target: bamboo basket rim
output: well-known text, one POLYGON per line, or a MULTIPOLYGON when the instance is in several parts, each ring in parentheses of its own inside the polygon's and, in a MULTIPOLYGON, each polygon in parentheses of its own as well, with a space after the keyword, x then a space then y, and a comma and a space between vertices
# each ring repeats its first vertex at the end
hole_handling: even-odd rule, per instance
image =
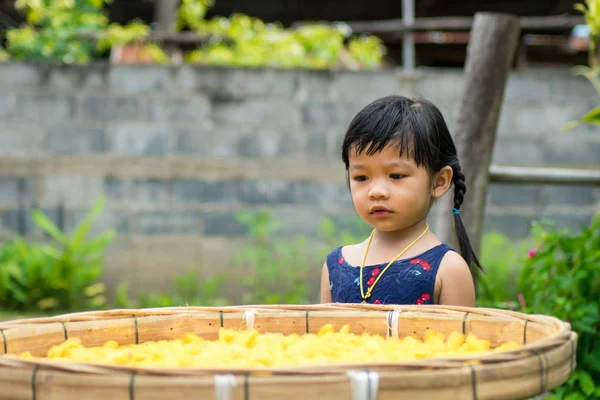
POLYGON ((45 359, 30 360, 0 356, 0 366, 31 367, 93 374, 138 373, 148 375, 184 376, 210 374, 245 374, 250 373, 261 374, 284 375, 297 374, 301 375, 345 373, 349 370, 367 367, 384 370, 389 369, 427 368, 442 369, 463 368, 471 362, 477 366, 504 363, 542 354, 571 340, 573 353, 577 335, 571 331, 569 323, 550 316, 526 314, 513 311, 485 308, 429 305, 400 305, 330 304, 313 305, 245 305, 218 307, 196 307, 192 306, 137 309, 117 309, 102 311, 90 311, 64 314, 51 317, 34 318, 2 322, 0 326, 0 338, 4 338, 6 351, 6 334, 34 325, 61 324, 76 323, 84 323, 94 321, 106 321, 135 318, 136 336, 139 319, 150 319, 158 317, 185 317, 209 313, 230 314, 253 312, 262 315, 278 314, 284 312, 305 312, 307 320, 311 313, 320 313, 333 312, 348 316, 377 311, 384 312, 397 311, 403 317, 439 316, 456 320, 461 318, 465 334, 465 323, 470 319, 478 317, 490 318, 499 322, 522 322, 526 336, 528 324, 534 323, 553 332, 541 339, 526 343, 517 349, 506 351, 467 356, 448 356, 398 362, 356 363, 266 368, 199 368, 126 366, 62 361, 58 362, 45 359))

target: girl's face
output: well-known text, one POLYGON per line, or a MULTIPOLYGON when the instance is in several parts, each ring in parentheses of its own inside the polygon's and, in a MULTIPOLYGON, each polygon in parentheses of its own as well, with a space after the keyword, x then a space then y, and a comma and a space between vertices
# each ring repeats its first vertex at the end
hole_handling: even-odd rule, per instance
POLYGON ((349 155, 349 166, 348 170, 352 200, 359 215, 368 223, 376 229, 383 232, 393 232, 412 226, 424 220, 430 208, 432 197, 437 197, 437 193, 429 173, 423 166, 418 167, 415 162, 404 154, 400 158, 398 148, 394 146, 386 146, 383 150, 372 155, 367 155, 364 151, 360 154, 353 150, 349 155))

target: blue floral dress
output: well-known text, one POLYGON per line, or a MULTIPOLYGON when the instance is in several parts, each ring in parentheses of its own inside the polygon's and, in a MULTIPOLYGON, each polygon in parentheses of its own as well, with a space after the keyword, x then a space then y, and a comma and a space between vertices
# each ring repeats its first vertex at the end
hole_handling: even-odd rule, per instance
MULTIPOLYGON (((437 272, 442 259, 447 252, 453 250, 448 245, 441 244, 414 257, 395 261, 382 276, 375 286, 367 303, 376 304, 434 304, 434 291, 437 272)), ((338 247, 327 256, 326 263, 328 269, 332 301, 336 303, 362 303, 359 275, 361 268, 349 264, 342 255, 342 247, 338 247)), ((363 290, 366 292, 386 266, 387 262, 363 267, 363 290)))

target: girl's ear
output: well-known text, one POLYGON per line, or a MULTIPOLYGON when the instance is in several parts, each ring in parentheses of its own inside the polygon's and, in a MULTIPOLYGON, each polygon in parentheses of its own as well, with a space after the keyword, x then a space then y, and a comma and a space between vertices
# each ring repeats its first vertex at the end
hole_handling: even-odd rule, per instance
POLYGON ((449 189, 452 183, 453 175, 453 171, 450 166, 446 166, 439 171, 434 177, 433 184, 432 197, 437 199, 443 196, 449 189))

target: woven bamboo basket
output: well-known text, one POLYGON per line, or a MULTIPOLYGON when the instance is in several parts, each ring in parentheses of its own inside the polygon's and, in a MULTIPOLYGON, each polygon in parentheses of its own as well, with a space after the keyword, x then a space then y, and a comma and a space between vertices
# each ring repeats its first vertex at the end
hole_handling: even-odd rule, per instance
POLYGON ((189 331, 207 339, 216 339, 220 327, 289 334, 315 333, 328 322, 338 328, 347 323, 356 335, 365 332, 387 336, 421 335, 430 328, 448 335, 452 331, 474 334, 493 343, 515 341, 524 345, 517 350, 460 358, 439 358, 393 363, 340 365, 262 369, 140 368, 0 357, 0 398, 45 400, 50 399, 217 399, 221 400, 322 399, 384 400, 389 399, 526 399, 557 387, 565 382, 574 369, 577 339, 569 324, 554 318, 493 309, 434 306, 335 305, 283 306, 192 307, 102 311, 68 314, 56 317, 11 321, 0 324, 0 353, 13 354, 28 351, 35 356, 45 355, 50 347, 70 337, 79 337, 85 346, 98 346, 111 339, 123 344, 179 338, 189 331))

